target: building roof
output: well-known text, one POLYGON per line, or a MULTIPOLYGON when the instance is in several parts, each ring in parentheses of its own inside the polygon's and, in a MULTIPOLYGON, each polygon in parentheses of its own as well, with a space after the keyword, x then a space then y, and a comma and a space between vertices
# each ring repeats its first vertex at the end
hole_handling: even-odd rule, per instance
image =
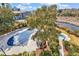
POLYGON ((13 13, 21 13, 28 12, 30 11, 13 11, 13 13))

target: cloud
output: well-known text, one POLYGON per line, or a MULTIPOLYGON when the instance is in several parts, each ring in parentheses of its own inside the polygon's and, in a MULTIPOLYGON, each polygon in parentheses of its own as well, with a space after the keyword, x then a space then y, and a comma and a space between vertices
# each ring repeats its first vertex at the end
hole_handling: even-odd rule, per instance
POLYGON ((56 3, 46 3, 49 5, 56 5, 56 3))
POLYGON ((45 5, 49 6, 52 5, 56 5, 56 3, 41 3, 41 5, 45 5))
POLYGON ((28 6, 28 8, 34 8, 32 6, 28 6))
POLYGON ((20 10, 30 10, 35 9, 37 8, 31 5, 30 6, 30 2, 29 4, 19 4, 15 7, 22 9, 20 10))
POLYGON ((41 8, 41 6, 46 5, 50 5, 52 4, 44 3, 35 4, 27 3, 19 3, 15 5, 17 7, 15 8, 20 8, 22 10, 36 10, 37 8, 41 8))
POLYGON ((25 4, 30 5, 32 3, 27 3, 25 4))
POLYGON ((15 7, 22 9, 20 10, 30 9, 34 8, 30 5, 24 4, 20 4, 15 7))
POLYGON ((66 4, 57 4, 57 8, 60 9, 64 9, 69 8, 70 9, 71 8, 70 5, 66 4))
POLYGON ((21 9, 22 10, 26 9, 28 7, 21 4, 17 5, 16 7, 21 9))

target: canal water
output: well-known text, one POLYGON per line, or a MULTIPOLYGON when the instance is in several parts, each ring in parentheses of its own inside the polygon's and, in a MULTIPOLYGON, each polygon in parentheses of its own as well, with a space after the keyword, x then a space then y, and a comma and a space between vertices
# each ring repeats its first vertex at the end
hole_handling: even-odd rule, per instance
POLYGON ((62 22, 56 22, 57 26, 62 27, 66 27, 72 30, 79 30, 79 26, 77 26, 73 24, 62 22))

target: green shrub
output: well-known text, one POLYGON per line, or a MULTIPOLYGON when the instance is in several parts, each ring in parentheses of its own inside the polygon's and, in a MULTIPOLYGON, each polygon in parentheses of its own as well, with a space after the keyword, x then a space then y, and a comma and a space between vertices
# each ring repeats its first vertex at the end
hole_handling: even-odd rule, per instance
POLYGON ((70 56, 79 56, 79 46, 73 44, 69 42, 65 41, 64 44, 65 48, 67 49, 69 57, 70 56))
POLYGON ((42 56, 52 56, 51 52, 49 51, 44 51, 39 55, 42 56))

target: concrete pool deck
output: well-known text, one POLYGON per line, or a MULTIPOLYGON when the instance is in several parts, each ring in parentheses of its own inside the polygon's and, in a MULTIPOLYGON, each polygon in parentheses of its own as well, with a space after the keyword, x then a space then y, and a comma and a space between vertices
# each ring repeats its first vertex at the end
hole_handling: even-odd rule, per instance
POLYGON ((22 53, 26 51, 27 52, 31 52, 36 50, 36 48, 38 48, 35 41, 31 40, 29 40, 28 44, 25 46, 13 46, 10 50, 6 49, 5 51, 6 55, 9 55, 22 53))

